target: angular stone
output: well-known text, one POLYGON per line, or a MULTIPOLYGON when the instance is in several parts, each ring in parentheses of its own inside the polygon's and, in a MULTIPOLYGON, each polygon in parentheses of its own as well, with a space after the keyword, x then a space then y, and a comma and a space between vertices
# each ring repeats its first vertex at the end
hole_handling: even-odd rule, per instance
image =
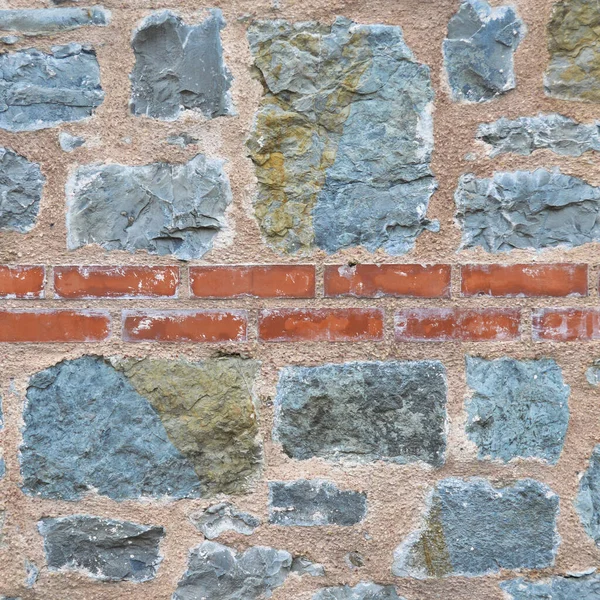
POLYGON ((9 149, 0 147, 0 230, 10 230, 24 233, 32 229, 37 217, 45 179, 38 164, 31 162, 9 149))
POLYGON ((366 494, 350 490, 346 491, 340 490, 334 483, 323 480, 307 480, 303 479, 289 482, 269 482, 269 522, 276 525, 293 526, 315 526, 330 525, 351 526, 363 520, 367 513, 367 503, 366 494))
POLYGON ((562 451, 569 419, 568 401, 570 388, 564 384, 560 367, 551 359, 523 361, 507 358, 489 361, 481 358, 466 356, 467 384, 473 393, 466 403, 467 417, 466 431, 469 438, 477 445, 479 458, 497 458, 506 462, 517 457, 527 458, 534 457, 556 464, 562 451))
POLYGON ((579 491, 575 503, 575 507, 585 530, 591 538, 595 541, 597 546, 600 547, 600 443, 594 449, 591 455, 588 467, 585 473, 579 483, 579 491))
POLYGON ((392 570, 395 575, 419 578, 451 576, 479 576, 498 572, 502 569, 540 569, 553 565, 560 538, 556 529, 559 501, 558 496, 542 483, 529 479, 519 480, 512 486, 496 489, 488 481, 478 478, 467 480, 449 478, 438 482, 429 497, 422 527, 407 538, 395 551, 392 570))
POLYGON ((291 569, 291 573, 296 573, 299 575, 308 574, 313 577, 320 577, 325 575, 325 570, 323 565, 319 564, 313 563, 304 556, 299 556, 293 558, 291 569))
POLYGON ((586 371, 586 378, 589 384, 595 386, 600 386, 600 359, 595 359, 592 364, 586 371))
POLYGON ((446 399, 447 391, 445 369, 441 363, 436 361, 412 362, 352 362, 311 367, 288 367, 281 370, 275 402, 276 412, 273 437, 282 444, 284 452, 290 457, 302 460, 314 457, 333 459, 345 458, 360 462, 383 459, 398 463, 408 463, 421 460, 435 466, 443 465, 446 442, 446 399))
POLYGON ((362 582, 353 587, 343 586, 325 588, 316 592, 312 597, 312 600, 405 600, 398 596, 394 587, 390 585, 386 586, 382 586, 374 583, 362 582))
POLYGON ((463 0, 458 11, 451 19, 448 25, 448 34, 443 43, 444 64, 452 98, 455 102, 480 102, 487 101, 516 87, 514 69, 513 56, 525 33, 525 26, 512 6, 502 6, 492 9, 485 0, 463 0))
POLYGON ((135 67, 130 77, 132 84, 131 109, 134 114, 165 120, 176 120, 184 109, 196 110, 208 118, 234 114, 230 93, 231 75, 224 63, 220 35, 220 31, 225 25, 220 9, 212 9, 207 19, 198 25, 187 25, 173 12, 166 10, 153 13, 145 19, 134 33, 132 45, 136 59, 135 67))
POLYGON ((31 377, 27 392, 21 460, 24 493, 46 498, 77 500, 90 490, 117 500, 145 497, 184 498, 245 491, 260 470, 261 451, 256 412, 250 386, 257 368, 256 363, 239 359, 220 359, 198 363, 178 361, 115 361, 114 367, 101 357, 85 356, 76 360, 64 361, 31 377))
POLYGON ((503 117, 497 121, 480 125, 478 129, 477 138, 490 146, 490 156, 494 157, 501 154, 510 153, 529 155, 533 152, 540 149, 548 149, 560 155, 579 156, 588 151, 600 151, 600 128, 598 123, 590 124, 582 124, 572 119, 556 113, 542 114, 532 117, 522 117, 512 120, 503 117))
POLYGON ((91 577, 106 581, 128 581, 141 582, 153 579, 162 559, 159 554, 159 545, 164 535, 163 527, 139 525, 131 522, 114 520, 85 515, 74 515, 55 519, 44 519, 38 523, 38 529, 43 537, 47 563, 50 570, 82 571, 91 577))
POLYGON ((59 137, 59 143, 62 150, 66 152, 71 152, 85 144, 85 140, 83 137, 75 136, 69 134, 65 132, 60 132, 59 137))
POLYGON ((311 22, 292 24, 285 21, 260 21, 249 26, 248 37, 264 92, 248 144, 259 184, 255 212, 267 243, 280 253, 309 252, 315 245, 331 254, 342 248, 362 245, 371 251, 381 248, 392 254, 401 254, 410 250, 423 229, 437 230, 438 224, 426 219, 428 201, 437 186, 429 168, 433 145, 432 114, 433 93, 428 66, 417 63, 398 26, 360 25, 339 17, 332 26, 311 22))
POLYGON ((209 507, 204 511, 190 515, 190 519, 195 526, 201 531, 205 538, 211 540, 216 538, 226 531, 233 531, 245 535, 250 535, 260 526, 261 522, 258 518, 248 513, 242 512, 238 510, 230 503, 224 502, 209 507))
POLYGON ((37 35, 50 34, 74 29, 85 26, 93 25, 102 26, 108 25, 110 21, 110 12, 99 6, 88 8, 69 7, 65 8, 5 10, 0 10, 0 30, 7 31, 14 31, 30 35, 37 35))
POLYGON ((561 0, 555 3, 547 29, 550 60, 544 79, 546 95, 565 100, 600 102, 600 14, 595 0, 561 0))
POLYGON ((456 217, 463 231, 462 248, 481 246, 488 252, 507 252, 516 248, 529 249, 540 249, 558 246, 573 247, 600 240, 600 188, 588 184, 583 180, 553 171, 539 169, 535 171, 495 172, 492 179, 478 178, 472 174, 462 175, 454 196, 457 208, 456 217))
POLYGON ((13 132, 38 130, 56 126, 64 122, 78 121, 92 116, 93 112, 105 99, 100 83, 100 70, 94 49, 74 43, 66 45, 53 47, 51 55, 32 49, 0 54, 0 128, 13 132))
POLYGON ((25 586, 28 588, 32 588, 38 580, 39 574, 39 569, 35 563, 33 563, 26 559, 24 563, 26 577, 25 578, 25 586))
POLYGON ((507 596, 507 600, 598 600, 600 596, 600 576, 596 574, 587 574, 589 575, 562 577, 553 577, 539 581, 528 581, 522 578, 505 581, 500 583, 501 588, 507 596))
POLYGON ((186 132, 183 132, 177 135, 171 135, 167 137, 167 143, 171 145, 175 145, 184 148, 189 145, 197 144, 200 141, 186 132))
POLYGON ((187 260, 201 257, 212 248, 213 239, 225 226, 224 212, 232 199, 229 181, 223 170, 223 161, 209 158, 199 154, 185 164, 154 163, 142 166, 128 166, 115 164, 80 166, 67 184, 67 213, 68 247, 72 249, 95 243, 108 250, 126 250, 134 253, 138 248, 157 255, 174 254, 178 259, 187 260))

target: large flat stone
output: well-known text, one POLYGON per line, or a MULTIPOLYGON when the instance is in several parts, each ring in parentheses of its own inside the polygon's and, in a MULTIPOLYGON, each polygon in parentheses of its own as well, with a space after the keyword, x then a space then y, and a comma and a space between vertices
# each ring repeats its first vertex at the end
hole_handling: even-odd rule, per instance
POLYGON ((348 586, 330 587, 318 591, 312 596, 312 600, 405 600, 399 597, 394 587, 390 585, 384 586, 368 582, 362 582, 353 587, 348 586))
POLYGON ((420 361, 416 362, 353 362, 312 367, 287 367, 281 371, 275 401, 276 414, 273 435, 275 441, 280 441, 287 456, 302 460, 314 457, 333 459, 343 458, 360 462, 382 459, 400 463, 423 461, 435 466, 443 465, 446 445, 446 386, 445 367, 438 361, 420 361))
POLYGON ((423 229, 437 230, 437 225, 426 218, 428 202, 436 186, 429 166, 433 146, 432 113, 433 94, 428 67, 417 62, 405 42, 398 26, 360 25, 339 17, 332 26, 311 22, 293 24, 286 21, 260 21, 251 25, 248 32, 250 47, 265 90, 248 144, 258 180, 259 188, 255 211, 267 243, 280 253, 309 252, 315 245, 330 253, 352 246, 363 246, 371 251, 381 248, 392 254, 401 254, 410 250, 423 229))
POLYGON ((80 166, 67 184, 67 224, 69 249, 76 249, 88 244, 98 244, 108 250, 146 251, 152 254, 164 255, 171 254, 182 260, 200 258, 211 249, 214 238, 226 226, 224 213, 232 198, 228 178, 223 170, 223 160, 209 159, 200 154, 183 164, 157 163, 140 166, 128 166, 115 164, 80 166))
POLYGON ((67 31, 85 26, 104 26, 110 23, 110 12, 99 6, 94 6, 89 8, 70 7, 60 8, 0 10, 0 31, 13 31, 30 35, 36 35, 51 34, 63 31, 67 31))
POLYGON ((128 581, 141 582, 153 579, 162 559, 159 553, 159 545, 164 535, 164 528, 84 515, 76 515, 53 519, 44 519, 37 525, 43 537, 47 563, 50 570, 59 570, 80 571, 92 577, 106 581, 128 581))
POLYGON ((598 600, 600 596, 600 576, 595 574, 564 577, 553 577, 539 581, 529 581, 522 578, 501 582, 500 586, 506 595, 508 600, 598 600))
POLYGON ((468 480, 450 478, 438 482, 429 497, 422 527, 407 538, 395 551, 392 570, 395 575, 421 578, 451 576, 479 576, 498 572, 502 569, 541 569, 553 565, 560 538, 556 529, 559 499, 546 485, 531 479, 520 480, 511 486, 497 489, 484 479, 475 478, 468 480))

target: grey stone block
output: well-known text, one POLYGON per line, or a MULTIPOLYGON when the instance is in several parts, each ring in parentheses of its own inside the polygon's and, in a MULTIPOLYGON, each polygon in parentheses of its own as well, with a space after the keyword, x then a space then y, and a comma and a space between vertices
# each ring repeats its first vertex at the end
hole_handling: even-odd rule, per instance
POLYGON ((575 501, 575 507, 585 530, 600 548, 600 445, 597 445, 592 452, 587 469, 579 483, 579 489, 577 497, 575 501))
POLYGON ((56 33, 93 25, 98 26, 108 25, 110 21, 110 12, 99 6, 95 6, 88 8, 69 7, 63 8, 4 10, 0 10, 0 31, 13 31, 29 35, 40 35, 56 33))
POLYGON ((69 153, 82 146, 85 144, 85 139, 82 137, 72 135, 65 132, 59 132, 59 143, 62 150, 69 153))
POLYGON ((368 582, 362 582, 353 587, 348 586, 330 587, 318 591, 312 596, 312 600, 405 600, 398 596, 394 587, 390 585, 384 586, 368 582))
POLYGON ((600 577, 596 574, 587 574, 589 575, 562 577, 553 577, 541 580, 529 581, 522 578, 501 582, 500 586, 509 600, 600 600, 600 577))
POLYGON ((237 510, 232 504, 225 502, 209 506, 206 510, 190 515, 190 519, 194 525, 198 528, 207 539, 211 540, 216 538, 226 531, 233 531, 246 535, 250 535, 260 526, 261 522, 258 518, 248 513, 237 510))

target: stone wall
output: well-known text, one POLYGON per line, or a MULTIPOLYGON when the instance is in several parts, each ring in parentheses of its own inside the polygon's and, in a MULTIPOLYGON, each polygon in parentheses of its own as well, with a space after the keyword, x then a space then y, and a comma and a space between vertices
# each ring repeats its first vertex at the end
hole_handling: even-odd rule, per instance
POLYGON ((193 1, 107 0, 99 7, 77 0, 0 0, 0 598, 27 600, 435 600, 600 599, 600 338, 600 167, 600 16, 597 0, 401 0, 295 0, 224 0, 206 8, 193 1))

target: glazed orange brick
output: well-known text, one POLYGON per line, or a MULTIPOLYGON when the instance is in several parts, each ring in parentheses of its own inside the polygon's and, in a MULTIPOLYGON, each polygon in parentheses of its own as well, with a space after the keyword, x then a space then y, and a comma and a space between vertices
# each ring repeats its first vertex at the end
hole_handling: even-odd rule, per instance
POLYGON ((247 316, 246 311, 237 310, 227 311, 212 310, 198 311, 180 310, 182 311, 123 311, 123 340, 131 342, 154 341, 159 342, 211 342, 242 341, 246 340, 247 316))
POLYGON ((366 297, 375 298, 384 296, 433 298, 442 297, 450 297, 451 273, 451 265, 386 264, 377 265, 373 264, 363 264, 354 266, 332 265, 326 266, 324 274, 325 296, 332 297, 345 296, 366 297))
POLYGON ((88 342, 106 340, 110 334, 110 318, 108 313, 97 311, 46 310, 16 311, 0 311, 0 342, 88 342))
POLYGON ((567 308, 553 309, 549 308, 536 310, 532 316, 532 338, 536 341, 559 341, 563 342, 574 341, 590 341, 600 339, 600 311, 596 309, 583 309, 567 308))
POLYGON ((395 322, 395 339, 400 342, 409 341, 505 341, 518 339, 520 335, 520 311, 516 309, 474 309, 452 308, 419 308, 399 311, 396 315, 395 322))
POLYGON ((42 266, 14 266, 0 265, 0 298, 43 298, 45 274, 45 268, 42 266))
POLYGON ((230 298, 246 296, 261 298, 312 298, 315 294, 315 267, 311 265, 265 265, 261 266, 199 266, 190 268, 190 286, 192 294, 197 297, 208 298, 230 298))
POLYGON ((163 267, 135 266, 55 266, 54 271, 54 285, 55 293, 58 297, 68 299, 109 298, 138 298, 171 297, 176 296, 179 282, 179 268, 171 266, 163 267))
POLYGON ((383 339, 384 326, 383 321, 383 311, 379 309, 366 309, 350 308, 348 309, 284 309, 262 310, 259 315, 259 336, 261 340, 273 342, 326 341, 330 342, 369 341, 377 341, 383 339))
POLYGON ((461 267, 461 292, 463 296, 474 296, 479 295, 508 297, 525 296, 541 296, 562 297, 571 295, 576 296, 586 296, 588 292, 588 267, 584 264, 566 264, 527 264, 505 265, 496 264, 488 265, 465 265, 461 267))

